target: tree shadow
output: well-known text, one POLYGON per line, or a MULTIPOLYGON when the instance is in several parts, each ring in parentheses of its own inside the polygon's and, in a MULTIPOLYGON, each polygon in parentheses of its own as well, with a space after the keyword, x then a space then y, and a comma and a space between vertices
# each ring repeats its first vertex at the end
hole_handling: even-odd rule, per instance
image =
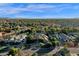
POLYGON ((41 48, 36 52, 38 56, 42 56, 49 52, 50 52, 55 49, 55 47, 51 47, 49 48, 41 48))
POLYGON ((9 51, 10 49, 11 48, 7 47, 5 48, 1 50, 0 49, 0 53, 4 53, 9 51))

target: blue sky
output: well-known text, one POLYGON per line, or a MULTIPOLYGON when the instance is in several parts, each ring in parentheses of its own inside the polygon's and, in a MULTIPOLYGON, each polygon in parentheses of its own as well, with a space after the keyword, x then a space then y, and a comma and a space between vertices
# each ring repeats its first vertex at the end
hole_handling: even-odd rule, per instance
POLYGON ((65 3, 36 3, 38 4, 34 3, 0 3, 0 17, 3 18, 3 17, 7 18, 5 17, 10 18, 79 18, 79 4, 77 3, 67 3, 69 4, 65 3))

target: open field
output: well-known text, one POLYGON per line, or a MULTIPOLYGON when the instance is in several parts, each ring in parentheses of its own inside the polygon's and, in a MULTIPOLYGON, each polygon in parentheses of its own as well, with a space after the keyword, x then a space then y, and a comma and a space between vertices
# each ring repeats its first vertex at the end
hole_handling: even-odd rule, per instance
POLYGON ((17 56, 45 56, 43 55, 50 56, 64 56, 79 55, 79 52, 76 51, 79 51, 79 19, 15 19, 1 18, 0 21, 0 53, 1 57, 2 55, 6 56, 6 55, 10 56, 9 55, 15 56, 19 55, 17 56))

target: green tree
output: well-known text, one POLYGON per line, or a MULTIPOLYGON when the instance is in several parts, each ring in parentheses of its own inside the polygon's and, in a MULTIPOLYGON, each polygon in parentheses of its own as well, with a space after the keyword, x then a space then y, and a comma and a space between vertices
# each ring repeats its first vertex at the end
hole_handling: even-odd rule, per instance
POLYGON ((33 35, 32 34, 28 34, 28 36, 26 38, 26 44, 29 44, 34 42, 36 40, 33 40, 33 35))
POLYGON ((70 54, 69 50, 68 49, 64 47, 64 48, 59 51, 62 56, 69 56, 70 54))
POLYGON ((20 50, 17 48, 13 48, 15 47, 11 48, 8 54, 9 55, 15 56, 18 52, 20 50))
POLYGON ((57 38, 55 38, 55 37, 51 39, 52 46, 55 46, 53 47, 58 46, 60 45, 60 43, 57 38))

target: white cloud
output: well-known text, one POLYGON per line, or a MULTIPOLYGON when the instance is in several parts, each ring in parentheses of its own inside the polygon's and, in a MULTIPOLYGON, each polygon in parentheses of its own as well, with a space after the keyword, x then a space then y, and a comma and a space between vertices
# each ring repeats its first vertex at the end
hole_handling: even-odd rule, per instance
POLYGON ((10 12, 14 11, 12 12, 16 11, 15 12, 28 11, 39 12, 43 12, 48 9, 55 9, 55 6, 42 4, 36 5, 34 5, 30 4, 32 5, 29 4, 28 6, 24 7, 19 7, 10 9, 10 12))
MULTIPOLYGON (((3 15, 12 15, 12 14, 16 16, 17 17, 36 17, 40 18, 38 16, 26 15, 15 15, 20 13, 24 11, 25 11, 29 12, 28 11, 31 13, 32 11, 34 15, 35 12, 39 13, 43 13, 47 12, 45 13, 49 12, 52 13, 53 12, 61 14, 61 12, 65 10, 69 9, 73 10, 71 9, 75 10, 74 9, 78 10, 79 8, 79 6, 77 5, 73 6, 70 4, 60 4, 56 5, 46 4, 30 4, 23 6, 22 4, 20 5, 17 6, 19 7, 11 6, 11 4, 7 4, 3 3, 5 4, 0 4, 0 14, 3 15), (9 7, 8 8, 8 6, 9 6, 9 7)), ((56 15, 55 16, 53 15, 54 16, 50 15, 39 16, 42 18, 47 17, 47 18, 58 17, 66 17, 64 16, 59 16, 61 15, 57 16, 58 14, 56 15)), ((26 12, 26 14, 27 14, 27 13, 26 12)), ((68 17, 68 16, 67 15, 67 17, 68 17)))
POLYGON ((65 9, 70 8, 72 7, 70 7, 66 4, 61 5, 63 4, 59 5, 55 6, 57 5, 44 4, 28 4, 26 7, 26 4, 23 8, 21 3, 21 5, 17 5, 19 6, 17 8, 13 6, 10 6, 12 4, 0 4, 0 6, 3 5, 1 6, 5 6, 0 8, 0 13, 7 14, 14 14, 19 13, 25 11, 36 12, 40 12, 40 13, 53 11, 54 12, 58 12, 56 13, 63 11, 65 9), (8 8, 6 7, 9 6, 11 7, 8 8), (61 7, 64 6, 66 7, 61 7))
POLYGON ((40 4, 34 5, 30 4, 32 5, 28 5, 27 8, 30 9, 44 9, 53 8, 57 7, 54 5, 44 4, 40 4))
POLYGON ((8 5, 8 3, 0 3, 0 6, 4 6, 8 5))

